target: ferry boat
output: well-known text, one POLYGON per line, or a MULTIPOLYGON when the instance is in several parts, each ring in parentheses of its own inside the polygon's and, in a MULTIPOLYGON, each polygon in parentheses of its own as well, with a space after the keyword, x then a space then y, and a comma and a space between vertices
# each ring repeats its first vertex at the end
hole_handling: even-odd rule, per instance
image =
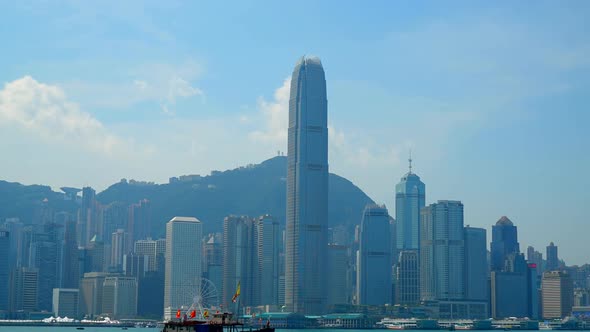
POLYGON ((253 332, 275 332, 275 328, 270 327, 270 321, 267 321, 266 326, 258 329, 245 329, 243 324, 233 320, 233 314, 228 312, 222 312, 213 314, 213 317, 209 320, 195 320, 187 319, 171 320, 165 323, 162 332, 240 332, 244 331, 253 332))

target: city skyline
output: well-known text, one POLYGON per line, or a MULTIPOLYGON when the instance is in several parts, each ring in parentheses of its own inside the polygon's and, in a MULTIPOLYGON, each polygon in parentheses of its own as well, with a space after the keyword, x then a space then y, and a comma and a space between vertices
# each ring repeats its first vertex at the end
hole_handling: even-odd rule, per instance
POLYGON ((563 7, 552 3, 482 4, 456 1, 453 7, 436 3, 426 9, 408 3, 340 4, 304 2, 284 5, 242 2, 215 16, 218 4, 148 2, 46 5, 0 4, 0 21, 15 27, 0 77, 0 142, 0 155, 5 156, 0 172, 11 183, 0 178, 0 283, 0 296, 0 319, 36 320, 63 313, 77 318, 190 320, 231 323, 231 313, 251 326, 266 319, 267 330, 286 327, 397 328, 391 319, 414 318, 438 324, 447 319, 472 319, 499 328, 502 320, 520 319, 521 329, 572 316, 579 329, 590 322, 590 259, 584 245, 590 225, 582 211, 590 198, 590 136, 587 132, 590 38, 585 32, 590 4, 579 1, 563 7), (48 186, 26 186, 27 181, 44 181, 48 186))
POLYGON ((588 201, 590 159, 585 152, 590 144, 585 128, 589 114, 585 112, 588 63, 587 2, 571 2, 568 7, 550 3, 476 4, 457 1, 455 7, 434 3, 425 11, 411 5, 384 2, 373 7, 350 4, 336 9, 330 3, 308 4, 314 8, 306 26, 299 27, 296 7, 245 3, 222 10, 215 4, 102 3, 28 7, 19 3, 1 3, 0 18, 7 26, 20 27, 17 34, 6 28, 0 33, 8 43, 0 79, 0 137, 5 143, 0 148, 7 161, 0 167, 4 180, 60 186, 93 186, 99 191, 124 177, 163 183, 171 176, 222 170, 261 161, 286 150, 286 124, 290 68, 300 54, 317 54, 330 63, 328 92, 331 102, 329 161, 332 171, 353 181, 377 202, 393 207, 393 186, 405 172, 408 150, 412 147, 416 171, 427 185, 428 204, 439 199, 456 199, 465 202, 465 223, 490 230, 490 222, 505 214, 524 229, 538 230, 521 235, 521 242, 541 248, 551 241, 559 243, 562 256, 580 264, 587 260, 575 245, 588 228, 582 206, 588 201), (55 121, 43 121, 49 108, 57 110, 55 121), (39 96, 46 96, 43 110, 32 108, 39 96), (569 188, 559 196, 548 189, 569 188), (215 19, 221 11, 233 19, 215 19), (178 128, 172 134, 161 127, 178 128), (534 7, 532 15, 520 15, 534 7), (331 28, 322 28, 325 19, 331 28))

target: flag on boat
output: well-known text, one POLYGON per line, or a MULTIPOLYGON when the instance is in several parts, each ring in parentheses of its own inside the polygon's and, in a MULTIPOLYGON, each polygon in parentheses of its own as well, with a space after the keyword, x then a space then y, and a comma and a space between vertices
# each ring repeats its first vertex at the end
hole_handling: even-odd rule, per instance
POLYGON ((232 298, 232 302, 234 303, 237 302, 237 299, 240 295, 241 290, 239 289, 241 289, 240 285, 240 281, 238 281, 237 288, 235 293, 232 298))
POLYGON ((208 310, 205 310, 203 313, 203 317, 206 318, 210 317, 209 316, 209 314, 208 310))
POLYGON ((190 314, 190 318, 195 318, 196 316, 196 311, 194 310, 192 310, 190 314))
POLYGON ((178 311, 177 309, 176 318, 180 318, 181 316, 181 310, 179 309, 178 311))

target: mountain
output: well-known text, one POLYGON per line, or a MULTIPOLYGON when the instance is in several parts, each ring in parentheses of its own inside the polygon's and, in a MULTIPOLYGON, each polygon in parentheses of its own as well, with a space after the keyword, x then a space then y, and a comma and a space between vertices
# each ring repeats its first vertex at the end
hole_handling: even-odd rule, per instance
POLYGON ((0 222, 8 218, 16 217, 29 224, 33 220, 43 220, 51 217, 47 211, 65 211, 73 213, 77 210, 76 202, 64 200, 64 194, 52 191, 49 186, 35 185, 23 185, 19 183, 0 181, 0 222))
MULTIPOLYGON (((250 165, 227 171, 213 171, 209 176, 184 176, 165 184, 159 184, 122 180, 97 195, 98 201, 105 205, 113 202, 136 203, 140 200, 147 199, 151 201, 153 236, 163 236, 165 232, 165 223, 175 216, 195 216, 204 223, 204 232, 222 231, 222 222, 224 217, 230 214, 256 216, 270 214, 278 218, 281 223, 285 224, 286 180, 287 159, 283 156, 277 156, 256 165, 250 165)), ((64 194, 52 191, 48 186, 35 185, 27 186, 21 184, 0 181, 0 220, 16 216, 26 223, 42 220, 53 213, 63 211, 75 213, 77 208, 76 203, 64 199, 64 194)), ((329 174, 329 222, 331 226, 340 225, 353 226, 360 223, 364 206, 373 202, 362 190, 346 179, 334 174, 329 174)))
MULTIPOLYGON (((284 225, 286 206, 286 181, 287 159, 283 156, 278 156, 257 164, 221 172, 215 170, 210 176, 194 177, 165 184, 136 183, 125 181, 118 182, 96 196, 102 204, 120 201, 133 204, 142 199, 151 200, 152 220, 157 235, 164 235, 164 224, 174 216, 194 216, 204 222, 205 232, 221 231, 223 218, 230 214, 255 216, 270 214, 278 218, 284 225)), ((346 179, 334 174, 329 174, 329 224, 353 226, 360 223, 364 206, 373 202, 362 190, 346 179)))

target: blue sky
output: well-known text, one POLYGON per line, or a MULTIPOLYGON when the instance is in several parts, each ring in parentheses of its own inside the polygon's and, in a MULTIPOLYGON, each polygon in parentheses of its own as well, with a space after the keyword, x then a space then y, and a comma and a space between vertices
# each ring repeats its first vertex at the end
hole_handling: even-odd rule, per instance
POLYGON ((375 200, 386 204, 393 214, 393 186, 407 170, 407 153, 413 151, 415 170, 427 185, 427 203, 442 199, 461 199, 465 204, 465 224, 488 228, 504 214, 518 226, 522 251, 530 244, 542 251, 553 240, 568 263, 590 262, 586 242, 590 221, 585 209, 590 202, 590 133, 589 97, 590 79, 590 2, 581 1, 464 1, 395 1, 199 2, 157 1, 89 2, 21 1, 0 3, 0 128, 1 178, 11 181, 48 184, 54 187, 90 185, 100 190, 124 177, 165 183, 170 176, 185 174, 207 174, 213 169, 226 169, 259 162, 286 150, 286 119, 290 73, 298 57, 306 53, 322 57, 328 84, 331 171, 352 180, 375 200))

